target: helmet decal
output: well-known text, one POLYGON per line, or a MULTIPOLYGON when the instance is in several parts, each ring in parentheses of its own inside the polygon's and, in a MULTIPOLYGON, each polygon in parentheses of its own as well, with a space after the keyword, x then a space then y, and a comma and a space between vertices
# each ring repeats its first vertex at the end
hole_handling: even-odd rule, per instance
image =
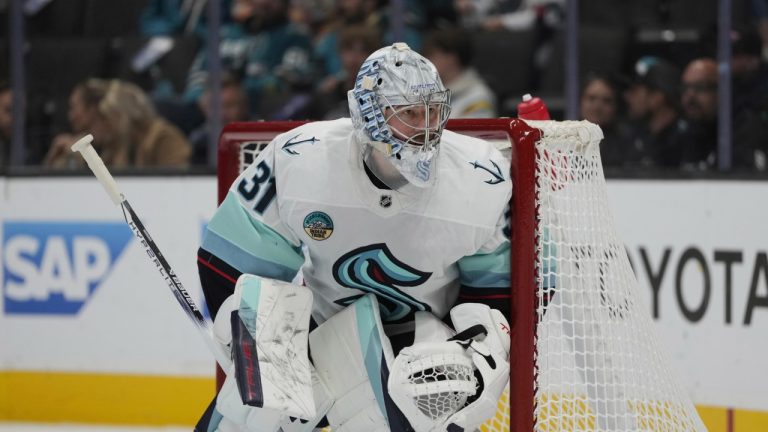
MULTIPOLYGON (((389 143, 391 136, 391 132, 386 125, 386 120, 377 100, 377 96, 371 83, 376 83, 379 79, 379 59, 370 59, 364 62, 357 77, 353 93, 358 102, 364 128, 373 140, 386 143, 389 143)), ((398 149, 392 151, 397 154, 398 149)))

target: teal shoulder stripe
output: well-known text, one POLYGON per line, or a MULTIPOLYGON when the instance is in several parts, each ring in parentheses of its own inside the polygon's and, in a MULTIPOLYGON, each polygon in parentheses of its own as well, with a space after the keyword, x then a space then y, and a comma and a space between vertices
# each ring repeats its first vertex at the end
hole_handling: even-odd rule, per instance
POLYGON ((242 273, 253 274, 269 278, 285 281, 291 281, 297 273, 300 266, 296 267, 289 267, 270 261, 264 260, 251 254, 229 241, 210 231, 206 231, 201 247, 227 263, 242 273))
MULTIPOLYGON (((262 262, 273 263, 286 268, 298 270, 305 261, 300 247, 292 244, 263 221, 253 218, 241 204, 236 195, 230 192, 207 226, 206 233, 203 239, 204 248, 224 260, 228 258, 237 260, 236 255, 245 252, 249 259, 252 257, 262 262), (205 246, 215 242, 217 246, 227 249, 222 252, 230 253, 227 257, 216 254, 215 251, 205 246), (225 248, 219 240, 232 244, 232 248, 225 248), (214 233, 215 237, 209 238, 214 233)), ((233 264, 238 270, 242 270, 233 264)))

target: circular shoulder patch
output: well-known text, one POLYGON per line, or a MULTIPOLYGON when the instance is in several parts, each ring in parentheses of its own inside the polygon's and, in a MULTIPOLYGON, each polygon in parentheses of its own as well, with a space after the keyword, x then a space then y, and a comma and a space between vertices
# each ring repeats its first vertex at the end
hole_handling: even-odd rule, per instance
POLYGON ((333 231, 333 220, 325 213, 317 211, 311 213, 306 216, 303 222, 303 226, 305 231, 312 239, 320 241, 324 240, 330 237, 333 231))

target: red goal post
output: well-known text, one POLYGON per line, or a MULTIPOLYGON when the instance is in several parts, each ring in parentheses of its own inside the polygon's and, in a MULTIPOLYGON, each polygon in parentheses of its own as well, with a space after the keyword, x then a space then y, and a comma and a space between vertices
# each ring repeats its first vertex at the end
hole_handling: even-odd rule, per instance
MULTIPOLYGON (((512 252, 510 389, 508 397, 501 399, 499 415, 479 428, 483 431, 636 430, 691 431, 705 430, 691 402, 677 384, 658 345, 647 308, 636 298, 636 283, 609 213, 598 144, 602 135, 598 128, 585 122, 526 122, 516 119, 458 119, 447 122, 448 130, 490 141, 510 157, 514 192, 511 207, 512 252)), ((220 137, 218 155, 218 199, 221 203, 235 178, 273 137, 305 122, 283 122, 248 122, 227 124, 220 137)))

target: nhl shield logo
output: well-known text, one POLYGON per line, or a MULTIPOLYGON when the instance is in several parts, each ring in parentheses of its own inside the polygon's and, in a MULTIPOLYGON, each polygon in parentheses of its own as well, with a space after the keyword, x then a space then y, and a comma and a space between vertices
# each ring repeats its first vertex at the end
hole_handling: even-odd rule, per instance
POLYGON ((392 203, 392 196, 390 195, 381 195, 380 199, 380 203, 379 201, 381 207, 386 208, 390 207, 392 203))
POLYGON ((306 216, 303 222, 303 226, 305 231, 312 239, 320 241, 324 240, 330 237, 334 228, 332 219, 324 212, 315 211, 306 216))

